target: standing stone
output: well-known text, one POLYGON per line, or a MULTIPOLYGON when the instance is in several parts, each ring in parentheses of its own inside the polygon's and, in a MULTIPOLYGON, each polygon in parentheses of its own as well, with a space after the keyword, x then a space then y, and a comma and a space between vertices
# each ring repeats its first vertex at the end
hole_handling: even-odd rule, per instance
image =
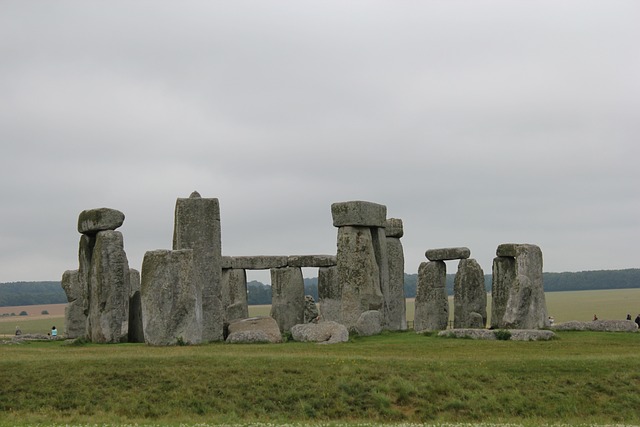
POLYGON ((321 320, 339 322, 341 321, 341 297, 342 291, 338 277, 338 269, 336 265, 331 267, 320 267, 318 270, 318 301, 320 316, 321 320))
POLYGON ((129 302, 129 312, 128 335, 128 342, 137 343, 141 343, 145 342, 144 340, 143 323, 142 316, 140 272, 134 269, 130 269, 130 282, 131 292, 129 302))
POLYGON ((403 234, 403 225, 401 219, 389 218, 386 223, 385 230, 388 259, 389 277, 388 296, 386 300, 386 328, 392 331, 407 330, 406 311, 406 300, 404 290, 404 256, 402 244, 399 239, 403 234))
POLYGON ((218 199, 212 198, 202 198, 197 192, 193 192, 189 198, 178 198, 176 204, 173 243, 173 250, 192 249, 194 266, 192 275, 196 285, 196 294, 201 295, 202 303, 203 342, 223 340, 223 309, 221 297, 221 243, 220 212, 218 199))
POLYGON ((371 229, 367 227, 344 226, 338 229, 337 255, 338 280, 342 287, 341 319, 343 324, 349 329, 353 328, 362 313, 369 310, 381 310, 383 306, 383 298, 380 285, 380 271, 377 262, 371 229))
POLYGON ((484 282, 484 274, 482 269, 475 259, 462 259, 459 263, 457 273, 454 280, 454 328, 471 328, 480 324, 482 329, 486 326, 487 316, 486 306, 487 300, 484 282), (477 316, 481 317, 482 321, 478 322, 477 316))
POLYGON ((380 311, 382 329, 389 329, 390 306, 389 308, 390 301, 389 264, 387 241, 384 228, 372 228, 371 230, 373 241, 374 253, 376 258, 376 262, 378 266, 379 274, 380 289, 383 300, 383 305, 380 311))
POLYGON ((511 273, 505 273, 505 277, 514 277, 513 281, 505 286, 508 288, 508 299, 500 327, 512 329, 538 329, 546 327, 547 313, 542 274, 543 265, 542 252, 538 246, 529 244, 505 244, 499 246, 496 253, 500 257, 515 256, 515 271, 511 273))
POLYGON ((243 269, 223 269, 221 282, 222 286, 222 303, 225 310, 224 323, 230 323, 235 320, 248 318, 247 286, 246 271, 243 269))
POLYGON ((312 295, 305 295, 304 318, 304 323, 316 323, 319 319, 319 312, 316 303, 312 295))
POLYGON ((515 263, 515 258, 509 257, 497 257, 493 259, 492 276, 492 292, 491 315, 491 328, 498 329, 504 327, 503 319, 506 309, 509 296, 509 290, 511 285, 515 280, 515 274, 516 270, 515 263))
POLYGON ((444 261, 433 261, 420 264, 418 273, 417 290, 415 301, 414 328, 415 332, 442 330, 447 328, 449 316, 449 309, 448 298, 446 290, 446 266, 444 261))
POLYGON ((83 284, 79 280, 78 270, 68 270, 63 273, 61 284, 66 294, 68 302, 65 308, 65 329, 64 333, 66 338, 72 339, 85 336, 86 328, 87 316, 85 312, 85 292, 82 288, 83 284))
POLYGON ((114 343, 126 341, 128 332, 130 284, 129 267, 123 244, 123 238, 121 232, 108 230, 97 232, 92 257, 89 281, 89 307, 87 336, 93 343, 114 343))
POLYGON ((292 326, 299 324, 304 322, 304 309, 305 305, 304 282, 301 268, 296 267, 271 268, 272 298, 271 317, 275 319, 282 333, 290 331, 292 326))
POLYGON ((141 294, 145 341, 152 345, 173 345, 181 343, 196 344, 202 342, 202 307, 201 294, 197 288, 199 284, 193 280, 194 274, 193 250, 155 250, 146 253, 143 260, 141 279, 141 294))

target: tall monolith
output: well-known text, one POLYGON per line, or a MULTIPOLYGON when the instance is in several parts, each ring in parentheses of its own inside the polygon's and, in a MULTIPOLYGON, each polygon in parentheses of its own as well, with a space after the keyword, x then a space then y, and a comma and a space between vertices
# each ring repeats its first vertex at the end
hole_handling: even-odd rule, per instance
POLYGON ((484 280, 484 274, 482 269, 475 259, 470 258, 460 260, 454 282, 454 328, 485 328, 487 320, 487 298, 484 280))
POLYGON ((449 309, 448 298, 446 288, 446 265, 444 261, 432 261, 421 263, 418 271, 417 288, 415 302, 414 327, 415 332, 442 330, 446 329, 449 317, 449 309))
POLYGON ((385 224, 386 246, 387 246, 389 278, 388 293, 385 306, 385 326, 389 331, 407 330, 406 311, 406 300, 404 290, 404 256, 403 247, 400 239, 403 235, 403 224, 401 219, 393 218, 388 218, 385 224))

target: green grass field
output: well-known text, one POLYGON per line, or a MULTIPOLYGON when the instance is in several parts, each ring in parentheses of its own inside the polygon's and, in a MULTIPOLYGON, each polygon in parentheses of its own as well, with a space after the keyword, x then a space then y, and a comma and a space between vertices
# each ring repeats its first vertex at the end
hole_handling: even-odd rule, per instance
POLYGON ((640 424, 640 333, 559 332, 557 340, 546 342, 481 341, 440 338, 407 332, 353 339, 349 342, 332 346, 291 342, 278 345, 232 345, 220 343, 187 347, 152 347, 141 344, 98 345, 72 345, 52 341, 0 346, 0 425, 69 424, 128 424, 169 425, 268 423, 272 425, 334 423, 512 423, 528 425, 559 424, 640 424))

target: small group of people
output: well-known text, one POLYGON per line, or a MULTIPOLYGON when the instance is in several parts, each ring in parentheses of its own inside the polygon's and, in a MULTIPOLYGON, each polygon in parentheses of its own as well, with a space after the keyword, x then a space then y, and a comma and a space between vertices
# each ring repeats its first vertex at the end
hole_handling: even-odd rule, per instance
MULTIPOLYGON (((640 314, 638 314, 635 319, 634 321, 638 326, 640 329, 640 314)), ((632 320, 632 318, 630 314, 627 314, 627 316, 626 320, 632 320)))

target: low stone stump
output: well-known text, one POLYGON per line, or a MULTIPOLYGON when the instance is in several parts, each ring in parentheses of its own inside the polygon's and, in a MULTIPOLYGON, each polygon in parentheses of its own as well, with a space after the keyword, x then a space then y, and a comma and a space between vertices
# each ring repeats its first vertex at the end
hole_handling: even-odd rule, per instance
POLYGON ((496 332, 500 333, 502 332, 511 334, 509 340, 516 341, 534 341, 549 340, 555 337, 555 333, 553 331, 545 330, 529 330, 517 329, 505 331, 501 330, 473 329, 461 328, 442 331, 438 333, 438 337, 459 338, 465 338, 487 340, 498 340, 496 332))
POLYGON ((358 319, 354 327, 354 331, 360 336, 370 336, 377 335, 381 333, 383 329, 382 324, 382 316, 379 310, 370 310, 362 313, 358 319))
POLYGON ((229 334, 225 341, 228 343, 282 343, 282 337, 277 322, 273 318, 266 316, 259 316, 250 318, 237 320, 230 323, 228 328, 229 334))
POLYGON ((316 342, 320 344, 333 344, 343 342, 347 342, 349 338, 349 334, 347 329, 345 326, 333 321, 323 321, 325 322, 301 324, 295 325, 291 328, 291 332, 293 340, 303 342, 316 342))
POLYGON ((550 329, 561 331, 590 331, 613 332, 638 332, 638 326, 634 321, 626 320, 597 320, 595 321, 588 321, 584 322, 580 321, 569 321, 551 326, 550 329))

